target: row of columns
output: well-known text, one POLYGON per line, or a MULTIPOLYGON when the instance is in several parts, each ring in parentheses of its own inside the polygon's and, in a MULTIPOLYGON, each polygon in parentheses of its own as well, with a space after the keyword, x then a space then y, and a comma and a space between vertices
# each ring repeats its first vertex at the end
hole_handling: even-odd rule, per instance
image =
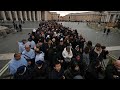
POLYGON ((105 21, 108 22, 116 22, 116 21, 119 17, 120 15, 118 14, 119 15, 115 14, 109 14, 105 16, 105 21))
POLYGON ((27 21, 34 21, 47 20, 47 11, 0 11, 0 19, 5 21, 8 20, 13 20, 11 21, 16 20, 17 21, 21 20, 24 21, 22 20, 27 21))

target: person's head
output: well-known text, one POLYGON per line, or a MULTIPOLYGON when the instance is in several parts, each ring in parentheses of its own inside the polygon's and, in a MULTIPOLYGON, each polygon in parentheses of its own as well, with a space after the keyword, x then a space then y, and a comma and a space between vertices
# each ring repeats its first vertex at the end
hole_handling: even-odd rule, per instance
POLYGON ((30 50, 30 45, 25 45, 25 49, 28 53, 30 50))
POLYGON ((87 44, 87 46, 92 46, 92 41, 88 41, 87 44))
POLYGON ((114 66, 118 69, 120 69, 120 60, 117 60, 113 62, 114 66))
POLYGON ((40 53, 40 49, 38 48, 36 48, 35 51, 36 54, 39 54, 40 53))
POLYGON ((101 44, 97 43, 95 46, 97 51, 100 51, 101 49, 101 44))
POLYGON ((27 38, 29 39, 27 40, 31 42, 33 40, 31 38, 27 38))
POLYGON ((26 39, 23 39, 22 42, 24 45, 26 43, 26 39))
POLYGON ((85 53, 88 54, 90 50, 89 47, 85 47, 84 50, 85 53))
POLYGON ((55 42, 57 40, 54 38, 53 37, 52 42, 55 42))
POLYGON ((49 44, 53 43, 52 42, 49 38, 48 43, 49 44))
POLYGON ((44 41, 41 40, 41 38, 38 42, 40 46, 42 45, 44 41))
POLYGON ((19 75, 24 75, 26 73, 27 69, 28 68, 24 65, 21 66, 17 68, 17 72, 15 72, 19 75))
POLYGON ((60 39, 60 45, 63 45, 63 39, 60 39))
POLYGON ((101 46, 101 47, 104 51, 106 48, 106 46, 101 46))
POLYGON ((33 31, 35 34, 36 30, 37 29, 33 29, 32 33, 33 31))
POLYGON ((73 39, 73 35, 72 36, 71 34, 70 39, 73 39))
POLYGON ((33 40, 35 38, 33 34, 32 37, 33 40))
POLYGON ((38 68, 40 69, 42 66, 44 62, 40 60, 35 63, 38 68))
POLYGON ((79 61, 80 60, 80 56, 79 53, 76 57, 76 60, 79 61))
POLYGON ((21 58, 21 53, 15 53, 14 56, 15 60, 20 60, 21 58))
POLYGON ((57 60, 54 64, 54 69, 59 72, 61 69, 61 63, 58 61, 57 60))
POLYGON ((79 71, 80 69, 80 68, 77 62, 74 61, 71 65, 71 69, 74 71, 79 71))
POLYGON ((66 49, 67 52, 70 52, 70 46, 67 46, 66 49))

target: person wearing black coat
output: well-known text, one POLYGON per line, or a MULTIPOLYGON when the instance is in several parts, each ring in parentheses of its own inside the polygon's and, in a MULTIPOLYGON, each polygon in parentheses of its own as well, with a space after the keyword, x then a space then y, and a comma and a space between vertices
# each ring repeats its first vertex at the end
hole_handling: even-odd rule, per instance
POLYGON ((57 56, 62 59, 64 59, 62 55, 62 51, 64 50, 65 46, 63 40, 61 38, 60 43, 57 47, 57 56))
POLYGON ((65 79, 63 67, 62 69, 61 64, 59 61, 56 61, 54 65, 54 66, 53 70, 49 73, 48 79, 65 79))
POLYGON ((106 50, 106 46, 101 46, 101 47, 103 51, 104 55, 103 54, 104 59, 107 59, 107 55, 109 54, 108 50, 106 50))
POLYGON ((33 71, 33 79, 46 79, 48 77, 48 73, 49 71, 46 63, 40 60, 38 61, 37 61, 33 71))
POLYGON ((20 66, 17 70, 17 71, 14 75, 13 79, 20 79, 25 80, 23 79, 27 80, 25 79, 31 79, 32 77, 28 68, 24 65, 22 66, 20 66))
POLYGON ((101 47, 101 44, 97 43, 95 46, 95 47, 92 51, 91 50, 89 54, 90 62, 91 64, 91 62, 102 61, 104 57, 104 53, 101 47))
POLYGON ((101 66, 99 61, 94 62, 90 63, 88 67, 85 71, 84 75, 85 79, 92 80, 99 79, 99 74, 102 70, 101 66))
POLYGON ((79 54, 81 57, 82 59, 82 48, 79 47, 79 45, 76 45, 75 49, 73 49, 73 58, 74 58, 79 54))
POLYGON ((77 62, 74 61, 71 65, 67 70, 65 70, 64 74, 66 79, 75 79, 73 78, 79 75, 82 77, 82 78, 80 79, 84 79, 83 78, 82 76, 81 73, 81 69, 77 62))

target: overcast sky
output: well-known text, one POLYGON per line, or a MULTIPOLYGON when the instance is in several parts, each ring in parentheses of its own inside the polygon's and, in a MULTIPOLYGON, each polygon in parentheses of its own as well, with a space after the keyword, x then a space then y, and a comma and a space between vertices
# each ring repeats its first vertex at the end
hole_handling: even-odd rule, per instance
POLYGON ((87 12, 91 12, 89 11, 49 11, 52 12, 57 12, 57 13, 61 15, 59 16, 64 16, 70 13, 78 13, 87 12))

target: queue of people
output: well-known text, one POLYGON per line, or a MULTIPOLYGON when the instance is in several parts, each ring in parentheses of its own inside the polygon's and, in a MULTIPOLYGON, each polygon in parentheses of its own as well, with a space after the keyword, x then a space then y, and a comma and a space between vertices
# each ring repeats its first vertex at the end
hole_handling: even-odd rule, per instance
MULTIPOLYGON (((19 48, 19 53, 15 53, 14 57, 15 58, 10 61, 9 65, 9 69, 10 73, 14 76, 14 79, 99 79, 99 73, 103 72, 101 63, 105 58, 106 60, 106 56, 109 52, 105 49, 106 47, 98 43, 97 42, 95 46, 93 46, 91 41, 86 41, 84 37, 83 36, 78 34, 77 30, 73 30, 68 27, 64 27, 61 23, 58 23, 54 21, 45 21, 41 23, 40 23, 38 29, 34 29, 30 34, 29 32, 29 36, 28 40, 23 39, 22 42, 18 42, 19 48)), ((107 74, 104 76, 108 76, 107 74)))

